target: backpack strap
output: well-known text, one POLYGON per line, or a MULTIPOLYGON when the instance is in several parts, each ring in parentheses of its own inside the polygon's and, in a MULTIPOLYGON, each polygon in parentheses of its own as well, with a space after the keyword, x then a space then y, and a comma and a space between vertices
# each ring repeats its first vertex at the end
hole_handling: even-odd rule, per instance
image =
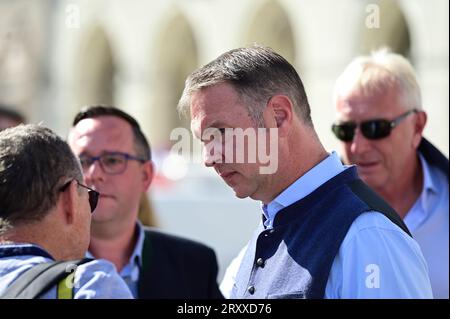
POLYGON ((77 266, 74 264, 70 264, 66 266, 66 273, 70 272, 67 276, 63 277, 58 283, 57 287, 57 299, 73 299, 75 283, 75 271, 77 266))
POLYGON ((35 299, 58 283, 58 298, 62 298, 65 299, 73 297, 73 291, 74 267, 85 263, 93 259, 85 258, 84 259, 69 261, 61 261, 38 264, 23 274, 17 279, 6 289, 1 298, 8 299, 20 298, 21 299, 35 299), (71 286, 68 284, 70 279, 71 286))

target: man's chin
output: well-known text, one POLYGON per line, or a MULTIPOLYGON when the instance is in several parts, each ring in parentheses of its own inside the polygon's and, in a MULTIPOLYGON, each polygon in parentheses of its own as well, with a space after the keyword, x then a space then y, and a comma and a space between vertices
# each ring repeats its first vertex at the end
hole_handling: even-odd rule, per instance
POLYGON ((111 215, 111 210, 100 210, 99 208, 98 212, 96 209, 92 215, 92 218, 91 223, 94 224, 99 224, 111 221, 113 218, 112 213, 111 215))
POLYGON ((235 196, 240 199, 243 199, 248 197, 248 195, 240 194, 239 193, 235 193, 235 196))
POLYGON ((242 199, 246 198, 250 195, 246 192, 243 192, 245 191, 239 189, 233 188, 234 193, 237 198, 242 199))
POLYGON ((373 189, 375 189, 380 187, 383 185, 382 180, 380 177, 380 174, 375 174, 371 173, 373 174, 359 174, 361 179, 369 186, 373 189))

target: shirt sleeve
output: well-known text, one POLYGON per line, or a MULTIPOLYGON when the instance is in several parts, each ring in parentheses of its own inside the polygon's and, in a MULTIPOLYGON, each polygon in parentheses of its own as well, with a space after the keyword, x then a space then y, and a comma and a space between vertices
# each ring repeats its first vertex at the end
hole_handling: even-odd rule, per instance
POLYGON ((108 261, 99 259, 80 265, 75 272, 75 279, 74 283, 75 287, 74 299, 134 299, 127 285, 117 272, 114 265, 108 261))
POLYGON ((357 298, 368 299, 385 298, 389 299, 416 298, 433 298, 432 294, 427 265, 418 244, 408 235, 381 213, 372 211, 361 214, 352 224, 346 236, 332 265, 326 288, 325 298, 357 298))

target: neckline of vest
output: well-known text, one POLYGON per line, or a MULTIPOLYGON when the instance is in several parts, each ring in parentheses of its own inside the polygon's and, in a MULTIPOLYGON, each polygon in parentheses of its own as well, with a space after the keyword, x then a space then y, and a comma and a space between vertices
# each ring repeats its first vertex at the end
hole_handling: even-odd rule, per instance
POLYGON ((6 247, 0 245, 0 258, 18 256, 23 256, 28 255, 35 256, 39 256, 47 258, 54 260, 54 258, 47 252, 43 249, 37 246, 28 244, 24 244, 22 245, 9 245, 6 247))
POLYGON ((306 208, 310 206, 319 198, 323 197, 335 189, 342 187, 344 184, 354 180, 359 179, 355 165, 346 169, 323 184, 311 193, 303 198, 284 208, 279 211, 276 215, 273 223, 273 227, 281 226, 299 218, 306 212, 306 208))

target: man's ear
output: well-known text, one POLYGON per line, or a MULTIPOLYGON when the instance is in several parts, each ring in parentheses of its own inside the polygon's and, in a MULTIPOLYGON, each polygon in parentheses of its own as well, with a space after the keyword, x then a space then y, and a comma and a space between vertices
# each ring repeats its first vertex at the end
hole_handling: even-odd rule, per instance
POLYGON ((151 160, 146 162, 142 165, 143 170, 142 173, 143 190, 145 193, 148 189, 153 179, 154 175, 154 165, 152 161, 151 160))
POLYGON ((263 115, 266 128, 278 128, 278 136, 285 136, 290 129, 294 115, 293 104, 290 99, 290 98, 284 95, 275 95, 269 100, 263 115))
POLYGON ((74 217, 78 208, 80 199, 80 195, 78 193, 78 189, 76 181, 72 181, 67 189, 61 193, 59 197, 58 202, 62 210, 63 218, 66 224, 72 224, 74 221, 74 217))
POLYGON ((418 147, 422 138, 423 133, 427 120, 427 116, 426 112, 422 111, 418 111, 416 114, 416 119, 414 125, 413 148, 417 148, 418 147))

